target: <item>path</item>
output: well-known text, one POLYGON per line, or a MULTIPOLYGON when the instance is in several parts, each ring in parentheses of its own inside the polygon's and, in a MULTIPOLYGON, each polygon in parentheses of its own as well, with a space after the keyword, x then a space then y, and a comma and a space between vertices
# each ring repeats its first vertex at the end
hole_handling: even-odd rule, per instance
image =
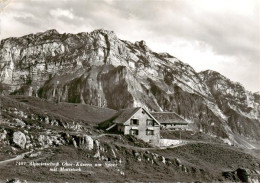
POLYGON ((94 140, 95 139, 105 136, 121 136, 118 134, 102 134, 98 135, 93 135, 91 136, 94 140))
POLYGON ((14 161, 23 159, 25 155, 30 153, 33 151, 28 151, 30 152, 26 152, 16 156, 15 158, 7 159, 9 160, 0 161, 0 165, 1 165, 14 161))
MULTIPOLYGON (((137 150, 154 150, 161 149, 174 148, 185 145, 189 142, 185 141, 183 141, 182 143, 170 146, 160 147, 140 147, 129 145, 130 144, 115 143, 116 145, 128 148, 131 148, 137 150)), ((121 136, 118 134, 99 134, 101 135, 90 136, 94 139, 97 139, 101 137, 108 136, 121 136)))

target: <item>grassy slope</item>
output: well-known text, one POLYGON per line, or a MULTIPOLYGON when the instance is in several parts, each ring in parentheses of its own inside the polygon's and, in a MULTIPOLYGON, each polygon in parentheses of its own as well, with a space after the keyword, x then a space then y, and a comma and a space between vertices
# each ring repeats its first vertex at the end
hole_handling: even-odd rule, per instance
POLYGON ((200 141, 211 142, 209 141, 215 142, 222 143, 223 141, 219 139, 212 137, 206 134, 201 132, 187 131, 183 131, 165 130, 161 130, 161 134, 162 138, 171 139, 179 139, 181 138, 183 140, 200 141))
MULTIPOLYGON (((155 153, 165 157, 167 161, 171 161, 171 164, 163 164, 160 158, 154 161, 154 164, 145 160, 145 157, 151 157, 146 149, 134 150, 118 144, 123 143, 113 138, 113 139, 118 145, 110 144, 103 145, 115 150, 117 157, 122 160, 122 164, 118 164, 117 168, 107 168, 103 165, 107 162, 93 158, 88 158, 88 155, 94 153, 89 151, 74 148, 73 146, 62 146, 50 149, 43 150, 41 156, 36 158, 26 158, 22 161, 31 162, 29 161, 48 162, 74 162, 97 163, 101 163, 102 167, 96 168, 98 167, 83 167, 82 172, 58 173, 50 172, 48 167, 42 167, 18 166, 13 162, 0 167, 0 177, 4 180, 11 177, 17 177, 23 180, 38 181, 64 182, 65 180, 70 182, 91 181, 128 181, 132 180, 137 181, 204 181, 208 182, 225 180, 221 174, 225 171, 233 171, 240 167, 252 169, 257 169, 256 162, 260 163, 260 162, 251 156, 233 147, 218 145, 220 146, 205 144, 190 144, 172 149, 156 150, 150 150, 150 153, 155 153), (140 163, 133 154, 135 152, 142 154, 142 160, 140 163), (175 163, 176 157, 181 162, 182 167, 175 163), (123 170, 126 175, 121 175, 117 169, 123 170), (188 172, 183 172, 183 165, 187 168, 188 172)), ((119 163, 113 160, 112 159, 110 163, 119 163)))
MULTIPOLYGON (((116 112, 116 111, 111 109, 105 108, 101 108, 84 104, 61 103, 57 103, 49 102, 45 100, 34 97, 22 96, 13 95, 13 96, 4 97, 5 100, 10 106, 12 101, 14 107, 17 103, 21 104, 18 106, 30 107, 35 109, 34 113, 38 112, 43 113, 52 113, 63 117, 71 120, 88 122, 88 124, 95 125, 98 123, 103 121, 113 116, 116 112)), ((8 104, 6 104, 7 108, 8 104)))
MULTIPOLYGON (((87 181, 106 181, 110 180, 117 181, 125 181, 129 180, 142 181, 202 181, 225 180, 221 174, 225 171, 233 171, 240 167, 259 170, 259 159, 244 152, 244 150, 222 144, 198 143, 193 143, 171 149, 153 149, 143 143, 131 138, 118 135, 113 136, 103 136, 98 139, 106 150, 102 155, 112 157, 110 149, 114 149, 118 158, 122 160, 122 164, 117 168, 83 168, 84 172, 56 173, 50 172, 47 167, 41 167, 17 166, 15 161, 4 165, 0 165, 0 182, 7 179, 16 177, 27 180, 36 181, 44 181, 61 182, 68 181, 72 182, 87 181), (151 153, 155 153, 160 156, 164 156, 169 163, 164 164, 160 158, 154 160, 154 164, 147 160, 147 157, 151 158, 151 153), (139 152, 142 161, 138 161, 133 152, 139 152), (176 163, 176 158, 180 160, 181 166, 176 163), (125 175, 119 173, 118 169, 123 170, 125 175), (185 166, 187 172, 183 171, 185 166)), ((36 113, 58 116, 64 120, 79 120, 94 125, 105 118, 109 117, 116 111, 108 109, 102 109, 86 105, 78 104, 67 104, 63 103, 57 104, 51 103, 37 98, 20 96, 13 96, 9 97, 1 97, 2 104, 6 107, 15 107, 27 112, 36 113)), ((42 150, 42 154, 37 157, 33 158, 28 157, 22 160, 30 163, 30 161, 51 162, 55 161, 62 162, 66 161, 71 162, 77 161, 91 163, 98 162, 104 164, 105 161, 95 159, 87 156, 96 153, 91 151, 77 149, 70 145, 60 146, 42 150)), ((182 132, 182 137, 186 139, 204 141, 208 142, 207 137, 202 134, 192 135, 188 133, 182 132)), ((24 151, 19 151, 15 154, 11 155, 9 146, 0 147, 0 155, 7 156, 3 159, 13 157, 24 151)), ((162 132, 162 136, 166 138, 178 138, 178 132, 162 132)), ((52 130, 64 130, 58 126, 59 129, 52 130)))

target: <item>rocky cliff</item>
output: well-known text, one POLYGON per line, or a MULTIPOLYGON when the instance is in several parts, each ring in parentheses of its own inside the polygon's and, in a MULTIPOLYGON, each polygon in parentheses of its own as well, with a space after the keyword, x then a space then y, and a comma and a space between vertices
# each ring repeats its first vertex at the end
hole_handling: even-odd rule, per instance
POLYGON ((253 136, 258 136, 259 138, 260 132, 259 126, 260 112, 260 104, 259 106, 260 101, 259 94, 250 92, 246 90, 241 84, 234 82, 230 81, 229 79, 214 71, 209 70, 199 73, 199 74, 202 79, 207 85, 210 90, 211 94, 214 96, 216 103, 227 118, 228 125, 232 128, 232 130, 249 138, 253 136))
POLYGON ((167 53, 155 53, 142 41, 132 43, 118 38, 113 31, 97 30, 89 33, 69 34, 60 34, 55 30, 50 30, 42 33, 32 34, 17 38, 9 38, 1 41, 0 48, 0 91, 4 94, 19 94, 39 97, 58 102, 82 103, 115 109, 127 108, 134 106, 143 106, 153 111, 174 111, 193 123, 195 129, 226 139, 231 143, 239 143, 236 137, 237 135, 253 139, 260 139, 260 95, 248 92, 239 84, 233 82, 213 71, 208 71, 197 73, 193 68, 167 53))

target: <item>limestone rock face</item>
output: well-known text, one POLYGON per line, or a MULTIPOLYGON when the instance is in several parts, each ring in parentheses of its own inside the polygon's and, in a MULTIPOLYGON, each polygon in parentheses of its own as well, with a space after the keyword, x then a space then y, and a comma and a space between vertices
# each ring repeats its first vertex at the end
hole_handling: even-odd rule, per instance
POLYGON ((26 141, 26 137, 25 134, 19 131, 18 132, 14 132, 13 137, 13 142, 18 146, 23 149, 25 148, 26 141))
POLYGON ((72 138, 72 142, 74 146, 74 147, 78 148, 77 147, 89 150, 93 150, 94 146, 94 142, 92 138, 93 137, 91 137, 87 135, 78 135, 72 138))
POLYGON ((90 136, 86 135, 85 134, 79 143, 79 146, 84 148, 88 150, 93 150, 94 146, 94 144, 93 140, 90 136))
POLYGON ((234 82, 230 81, 229 79, 214 71, 208 70, 200 73, 199 74, 201 78, 207 85, 211 93, 214 97, 219 108, 227 118, 227 121, 229 125, 235 132, 243 135, 249 138, 253 136, 260 137, 260 121, 259 123, 260 115, 260 95, 257 93, 253 93, 246 90, 241 84, 234 82))
POLYGON ((259 113, 260 97, 258 93, 253 94, 247 91, 240 85, 232 82, 218 73, 208 71, 197 73, 193 68, 167 53, 156 53, 149 48, 144 41, 131 42, 119 39, 114 32, 100 29, 89 33, 69 34, 60 34, 53 29, 42 33, 32 34, 17 38, 9 38, 1 41, 0 46, 0 91, 4 94, 18 94, 36 96, 58 102, 82 103, 115 109, 122 109, 137 106, 141 106, 153 111, 175 111, 190 122, 194 123, 194 129, 234 141, 237 135, 252 139, 260 139, 260 118, 259 113))
POLYGON ((0 133, 0 142, 4 142, 6 140, 7 132, 6 130, 1 130, 0 133))
POLYGON ((6 182, 7 183, 27 183, 27 181, 22 181, 16 178, 14 179, 12 179, 6 182))
POLYGON ((64 143, 59 134, 55 134, 57 135, 39 135, 37 140, 38 140, 39 145, 44 148, 46 148, 52 146, 63 145, 63 143, 64 143))

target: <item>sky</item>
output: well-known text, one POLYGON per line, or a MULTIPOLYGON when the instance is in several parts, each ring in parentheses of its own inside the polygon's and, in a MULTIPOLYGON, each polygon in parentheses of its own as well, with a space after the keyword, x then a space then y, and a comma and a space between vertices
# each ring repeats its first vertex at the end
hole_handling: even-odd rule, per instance
POLYGON ((209 69, 219 72, 233 81, 241 83, 247 90, 255 92, 260 90, 260 0, 0 0, 1 5, 0 24, 0 38, 17 37, 32 33, 42 32, 51 29, 55 29, 61 33, 71 33, 88 32, 101 28, 114 31, 118 37, 132 42, 144 40, 149 48, 157 52, 167 52, 193 67, 198 72, 209 69))

